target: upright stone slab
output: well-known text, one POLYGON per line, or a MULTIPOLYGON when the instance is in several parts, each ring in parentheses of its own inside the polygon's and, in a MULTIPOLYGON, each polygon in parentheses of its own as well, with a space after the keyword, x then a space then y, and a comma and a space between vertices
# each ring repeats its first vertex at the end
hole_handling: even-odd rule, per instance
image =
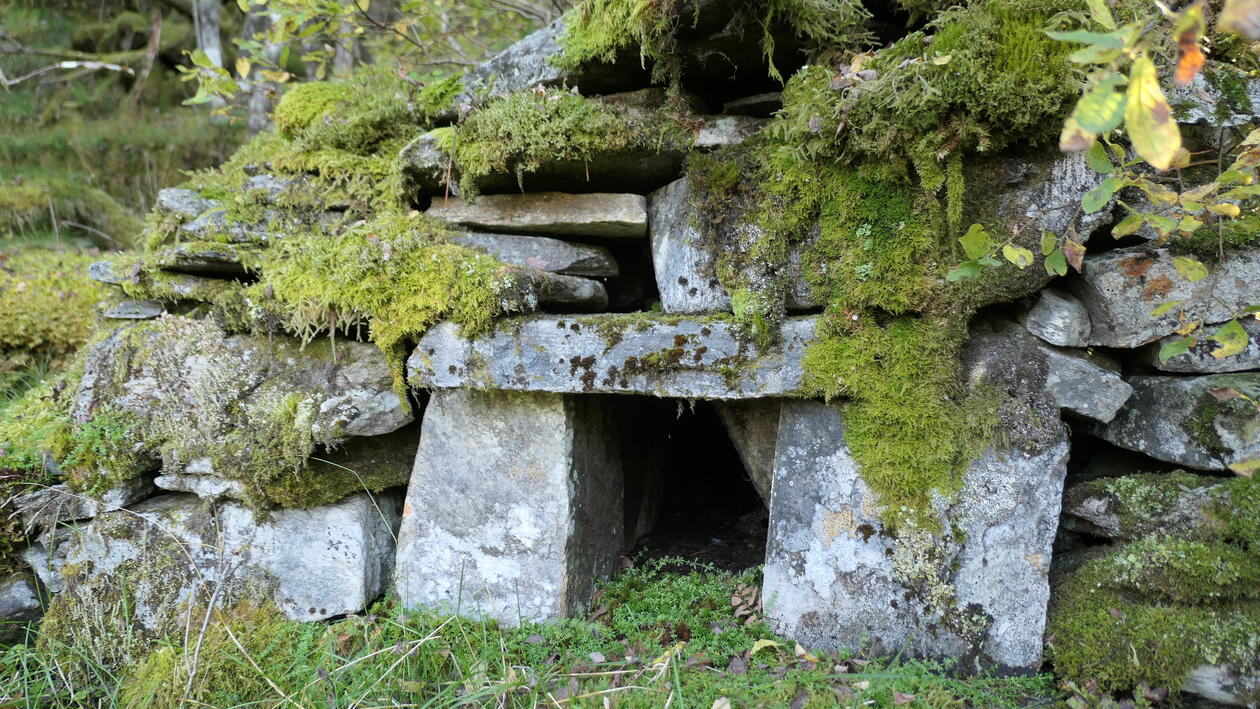
POLYGON ((600 398, 454 390, 435 392, 429 402, 399 535, 395 584, 404 605, 432 607, 478 617, 492 617, 509 624, 562 616, 589 602, 596 581, 609 575, 623 545, 622 472, 615 431, 600 398))
POLYGON ((770 499, 775 453, 782 399, 755 399, 746 401, 714 402, 715 408, 731 441, 736 449, 747 475, 768 506, 770 499))
POLYGON ((776 452, 764 588, 767 616, 774 628, 810 648, 871 647, 873 652, 957 659, 963 672, 991 666, 1012 670, 1032 670, 1039 664, 1049 595, 1048 573, 1068 450, 1066 431, 1055 421, 1056 437, 1033 451, 987 452, 966 471, 963 488, 951 504, 940 504, 941 535, 905 523, 894 532, 884 525, 881 507, 846 446, 840 410, 813 401, 784 401, 776 452))
POLYGON ((699 227, 695 196, 691 191, 689 178, 682 178, 648 196, 648 213, 653 265, 662 308, 666 313, 699 313, 731 311, 731 299, 717 278, 717 254, 712 246, 705 246, 699 227))

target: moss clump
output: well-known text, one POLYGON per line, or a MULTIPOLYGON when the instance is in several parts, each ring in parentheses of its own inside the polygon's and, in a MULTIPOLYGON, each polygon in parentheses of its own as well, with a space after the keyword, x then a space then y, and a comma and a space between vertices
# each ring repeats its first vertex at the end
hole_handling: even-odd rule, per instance
MULTIPOLYGON (((24 231, 39 230, 50 233, 63 228, 68 233, 74 233, 70 227, 61 227, 62 223, 67 221, 90 225, 109 236, 113 241, 109 246, 128 245, 132 236, 140 230, 141 222, 131 211, 107 192, 65 174, 37 171, 26 171, 18 174, 8 173, 0 181, 0 234, 15 235, 24 231), (51 221, 54 216, 58 222, 55 228, 51 221)), ((91 244, 97 237, 93 234, 87 241, 91 244)))
POLYGON ((810 155, 883 162, 904 169, 913 163, 923 176, 938 172, 934 165, 951 153, 966 150, 992 151, 1013 144, 1042 142, 1057 134, 1061 116, 1066 114, 1079 93, 1080 67, 1066 60, 1072 46, 1051 39, 1042 32, 1059 11, 1082 9, 1076 0, 984 0, 945 10, 924 29, 904 37, 862 65, 875 74, 841 76, 822 66, 808 66, 790 81, 785 92, 785 108, 772 130, 810 155))
MULTIPOLYGON (((564 51, 556 63, 562 67, 575 68, 590 62, 612 62, 623 51, 638 49, 645 64, 651 60, 655 79, 678 80, 682 67, 676 55, 678 35, 699 19, 700 6, 677 0, 585 0, 567 16, 566 31, 561 41, 564 51), (684 10, 693 6, 695 14, 688 16, 684 10)), ((859 0, 756 0, 737 9, 727 26, 744 27, 759 31, 770 75, 779 78, 772 60, 776 33, 787 30, 814 53, 826 49, 833 52, 856 48, 870 39, 865 24, 870 16, 859 0)))
POLYGON ((349 101, 356 93, 350 85, 344 83, 327 81, 302 83, 294 86, 285 93, 277 104, 273 113, 273 120, 278 130, 287 138, 293 138, 317 120, 322 119, 344 103, 349 101))
POLYGON ((1236 219, 1227 219, 1219 221, 1219 228, 1201 228, 1189 236, 1172 239, 1169 244, 1174 251, 1193 255, 1206 259, 1213 259, 1260 245, 1260 212, 1249 212, 1236 219))
POLYGON ((901 516, 928 518, 934 494, 950 495, 960 489, 963 473, 977 449, 990 433, 998 401, 987 401, 984 393, 965 395, 958 379, 958 349, 966 335, 965 324, 953 318, 901 317, 881 326, 867 317, 841 332, 827 333, 807 350, 804 362, 806 387, 827 397, 846 396, 853 400, 844 408, 845 440, 866 481, 888 508, 890 524, 896 525, 901 516))
POLYGON ((451 155, 461 177, 461 188, 468 196, 476 193, 478 180, 492 174, 514 174, 520 180, 546 163, 561 161, 584 162, 601 153, 634 151, 649 152, 682 152, 690 147, 691 135, 677 117, 663 109, 645 117, 605 103, 566 92, 547 93, 529 90, 510 94, 490 102, 472 113, 457 127, 438 129, 439 145, 451 155))
POLYGON ((486 331, 497 315, 527 309, 518 271, 489 256, 461 246, 443 243, 444 225, 417 213, 381 217, 336 235, 316 234, 284 240, 266 252, 259 266, 260 282, 249 288, 263 308, 270 309, 286 329, 309 337, 326 328, 349 329, 368 323, 372 339, 386 355, 396 373, 400 392, 406 391, 401 378, 404 342, 441 320, 455 321, 472 334, 486 331))
MULTIPOLYGON (((1055 591, 1048 628, 1050 656, 1059 675, 1078 684, 1095 680, 1103 691, 1127 691, 1142 683, 1177 691, 1193 668, 1203 664, 1225 666, 1242 677, 1254 676, 1260 669, 1260 605, 1254 598, 1255 555, 1243 557, 1237 548, 1155 539, 1131 544, 1110 555, 1086 563, 1055 591), (1172 602, 1171 596, 1192 601, 1187 603, 1172 602), (1161 576, 1164 571, 1184 575, 1174 577, 1161 576)), ((1260 688, 1250 687, 1253 701, 1260 688)))
POLYGON ((30 248, 16 253, 0 253, 0 314, 0 355, 14 351, 37 352, 58 360, 64 360, 88 339, 95 321, 96 306, 106 295, 105 287, 87 276, 87 268, 96 257, 88 253, 30 248))

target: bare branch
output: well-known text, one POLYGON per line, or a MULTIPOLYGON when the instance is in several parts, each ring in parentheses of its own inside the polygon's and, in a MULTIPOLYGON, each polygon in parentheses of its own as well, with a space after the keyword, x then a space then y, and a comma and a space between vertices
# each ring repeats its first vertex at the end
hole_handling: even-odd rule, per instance
POLYGON ((10 87, 27 80, 58 70, 84 69, 89 70, 108 70, 130 75, 135 73, 132 68, 115 64, 93 61, 62 61, 33 71, 13 79, 3 79, 5 86, 10 87))

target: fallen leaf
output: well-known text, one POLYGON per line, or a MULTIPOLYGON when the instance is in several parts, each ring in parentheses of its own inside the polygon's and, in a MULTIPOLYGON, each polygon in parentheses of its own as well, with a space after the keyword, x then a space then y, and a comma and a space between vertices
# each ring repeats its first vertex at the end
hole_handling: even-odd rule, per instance
POLYGON ((900 706, 914 702, 918 698, 914 695, 894 691, 893 696, 893 702, 895 706, 900 706))
POLYGON ((734 676, 739 676, 745 674, 748 669, 748 662, 739 656, 733 656, 727 666, 727 673, 734 676))
POLYGON ((1211 395, 1218 401, 1223 402, 1239 397, 1239 392, 1231 387, 1221 386, 1223 387, 1213 387, 1208 390, 1211 395))
POLYGON ((715 699, 710 709, 732 709, 731 701, 726 697, 720 697, 715 699))

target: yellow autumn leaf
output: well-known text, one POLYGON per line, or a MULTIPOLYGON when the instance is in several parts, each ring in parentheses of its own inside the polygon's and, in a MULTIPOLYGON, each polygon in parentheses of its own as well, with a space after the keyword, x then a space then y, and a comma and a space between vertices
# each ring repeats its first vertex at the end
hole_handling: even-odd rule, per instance
POLYGON ((769 648, 781 648, 780 644, 772 640, 766 639, 759 639, 754 643, 750 652, 750 657, 757 654, 761 650, 769 648))
POLYGON ((238 77, 248 77, 251 66, 250 60, 242 57, 236 60, 235 67, 238 77))
POLYGON ((1172 110, 1159 86, 1157 72, 1154 64, 1147 56, 1140 56, 1134 62, 1131 70, 1125 110, 1125 124, 1130 140, 1138 154, 1156 169, 1167 170, 1181 147, 1181 135, 1172 114, 1172 110))

